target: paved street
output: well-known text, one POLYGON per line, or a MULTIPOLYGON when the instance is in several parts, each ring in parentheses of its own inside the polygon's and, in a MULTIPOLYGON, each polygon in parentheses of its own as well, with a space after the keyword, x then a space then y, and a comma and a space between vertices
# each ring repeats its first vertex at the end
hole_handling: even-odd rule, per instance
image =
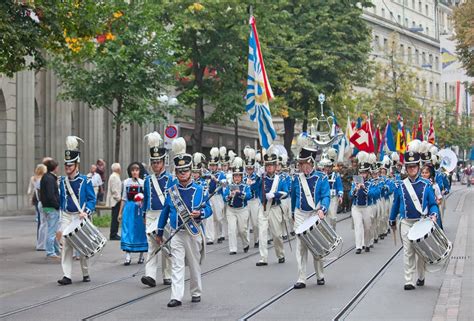
MULTIPOLYGON (((335 318, 350 320, 473 320, 473 277, 474 189, 456 185, 448 200, 444 224, 447 236, 455 244, 447 269, 427 274, 425 287, 408 292, 403 290, 403 255, 399 236, 395 246, 392 233, 369 253, 354 255, 354 234, 351 228, 351 220, 347 214, 340 214, 337 230, 344 240, 340 256, 335 260, 336 253, 326 260, 326 285, 318 287, 314 276, 308 280, 306 289, 293 291, 292 286, 297 276, 295 253, 290 251, 289 245, 285 244, 286 264, 278 264, 273 249, 269 249, 269 266, 257 268, 258 251, 252 248, 245 255, 241 250, 236 256, 229 256, 227 243, 208 246, 206 259, 202 266, 204 290, 201 303, 191 303, 188 286, 182 307, 173 309, 165 307, 170 295, 169 287, 160 285, 152 289, 140 284, 140 275, 132 276, 141 266, 136 264, 137 256, 133 257, 133 265, 123 266, 123 257, 119 242, 108 242, 101 255, 93 259, 90 264, 92 283, 82 283, 79 264, 75 263, 73 269, 73 285, 59 287, 55 281, 62 276, 60 264, 47 262, 43 252, 34 252, 35 224, 33 216, 0 217, 0 320, 118 320, 184 319, 189 320, 233 320, 240 319, 263 320, 331 320, 335 318)), ((312 264, 308 264, 308 274, 314 274, 312 264)), ((297 244, 292 240, 293 252, 297 244)))

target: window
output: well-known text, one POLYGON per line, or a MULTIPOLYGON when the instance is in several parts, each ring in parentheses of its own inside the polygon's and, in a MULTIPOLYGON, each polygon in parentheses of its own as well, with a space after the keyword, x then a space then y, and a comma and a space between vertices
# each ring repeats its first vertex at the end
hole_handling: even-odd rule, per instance
POLYGON ((408 45, 407 51, 407 55, 408 63, 410 63, 411 65, 412 61, 412 48, 409 46, 408 45))
POLYGON ((389 51, 388 50, 388 39, 386 38, 384 38, 383 43, 384 41, 383 46, 384 53, 385 52, 389 51))
POLYGON ((412 9, 415 9, 415 0, 412 0, 412 9))
POLYGON ((431 54, 429 54, 429 64, 433 65, 433 55, 431 54))
POLYGON ((408 27, 409 21, 408 23, 408 18, 405 18, 405 21, 404 26, 407 27, 408 27))
POLYGON ((418 94, 420 94, 420 82, 419 78, 416 78, 415 85, 415 92, 418 94))
POLYGON ((379 37, 380 36, 376 35, 374 37, 374 48, 377 50, 381 49, 380 48, 379 37))
POLYGON ((436 97, 439 101, 440 97, 440 92, 439 83, 436 83, 436 97))
POLYGON ((434 96, 433 87, 433 82, 430 81, 429 84, 429 96, 432 97, 434 96))
POLYGON ((401 24, 401 16, 399 15, 397 15, 397 18, 398 24, 401 24))
POLYGON ((435 70, 439 70, 439 59, 436 55, 435 60, 435 70))
POLYGON ((421 12, 422 12, 422 3, 420 0, 418 3, 418 11, 421 12))
POLYGON ((405 60, 404 57, 405 59, 405 54, 404 45, 402 44, 400 44, 400 51, 399 49, 400 58, 401 60, 405 60))
POLYGON ((425 6, 425 13, 427 17, 429 14, 429 7, 427 3, 425 6))
POLYGON ((430 34, 429 33, 429 27, 426 27, 426 33, 429 37, 430 34))
POLYGON ((377 13, 375 4, 373 7, 373 13, 376 14, 377 13))
POLYGON ((384 19, 385 17, 385 10, 383 7, 381 10, 381 14, 384 19))
POLYGON ((425 65, 426 63, 426 53, 424 52, 422 52, 422 65, 425 65))
POLYGON ((416 26, 416 25, 415 21, 412 21, 412 27, 415 28, 416 26))
POLYGON ((419 65, 419 50, 417 49, 415 49, 415 61, 416 65, 419 65))

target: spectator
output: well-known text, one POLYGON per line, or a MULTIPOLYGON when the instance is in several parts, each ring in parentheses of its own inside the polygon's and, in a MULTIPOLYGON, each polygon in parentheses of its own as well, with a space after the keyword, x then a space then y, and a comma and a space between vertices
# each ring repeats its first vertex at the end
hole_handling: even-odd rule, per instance
POLYGON ((97 197, 99 190, 99 189, 103 184, 103 182, 100 176, 97 172, 97 166, 94 164, 92 164, 90 168, 90 172, 87 175, 88 178, 91 179, 91 180, 96 197, 97 197))
POLYGON ((55 237, 58 229, 59 219, 59 212, 60 202, 58 184, 58 179, 57 175, 59 170, 58 163, 56 160, 49 158, 44 163, 47 169, 47 173, 41 178, 40 189, 40 198, 47 221, 48 233, 46 243, 46 252, 47 258, 56 261, 60 261, 60 251, 58 242, 55 237))
POLYGON ((47 167, 43 164, 37 164, 34 175, 30 178, 30 182, 27 193, 31 200, 32 204, 35 208, 36 213, 37 229, 37 238, 36 251, 44 251, 46 246, 47 233, 48 231, 47 224, 40 199, 39 194, 40 186, 40 182, 43 175, 47 172, 47 167))
POLYGON ((467 187, 470 187, 471 184, 472 170, 471 164, 468 164, 466 168, 465 170, 464 168, 464 174, 467 180, 467 187))
POLYGON ((121 240, 121 238, 118 234, 118 225, 119 227, 118 218, 118 214, 119 214, 122 195, 122 183, 120 175, 121 173, 121 167, 119 163, 113 163, 111 166, 112 173, 109 178, 107 187, 106 206, 111 207, 112 209, 110 233, 109 240, 121 240))
POLYGON ((99 187, 99 191, 97 197, 97 201, 100 202, 98 201, 102 202, 104 197, 104 193, 105 193, 104 189, 106 181, 105 176, 106 162, 102 159, 98 159, 96 163, 97 169, 96 171, 100 176, 103 183, 104 184, 99 187))

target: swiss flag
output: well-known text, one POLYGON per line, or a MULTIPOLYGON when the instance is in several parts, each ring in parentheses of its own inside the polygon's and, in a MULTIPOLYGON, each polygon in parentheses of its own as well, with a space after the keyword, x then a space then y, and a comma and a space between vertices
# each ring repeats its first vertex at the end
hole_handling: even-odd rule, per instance
POLYGON ((360 151, 364 151, 370 153, 374 153, 374 143, 370 128, 368 122, 364 122, 360 128, 356 130, 352 136, 350 138, 350 142, 360 151))

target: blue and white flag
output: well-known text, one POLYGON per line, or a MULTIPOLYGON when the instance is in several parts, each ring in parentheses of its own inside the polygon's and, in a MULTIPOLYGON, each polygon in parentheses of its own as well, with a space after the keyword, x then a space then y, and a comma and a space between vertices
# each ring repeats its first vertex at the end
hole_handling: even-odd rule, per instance
POLYGON ((273 93, 265 71, 265 68, 257 33, 255 19, 252 15, 249 22, 250 28, 248 67, 246 105, 246 109, 250 116, 250 119, 257 122, 260 141, 263 148, 268 149, 275 139, 277 135, 273 125, 269 106, 269 102, 273 97, 273 93))

